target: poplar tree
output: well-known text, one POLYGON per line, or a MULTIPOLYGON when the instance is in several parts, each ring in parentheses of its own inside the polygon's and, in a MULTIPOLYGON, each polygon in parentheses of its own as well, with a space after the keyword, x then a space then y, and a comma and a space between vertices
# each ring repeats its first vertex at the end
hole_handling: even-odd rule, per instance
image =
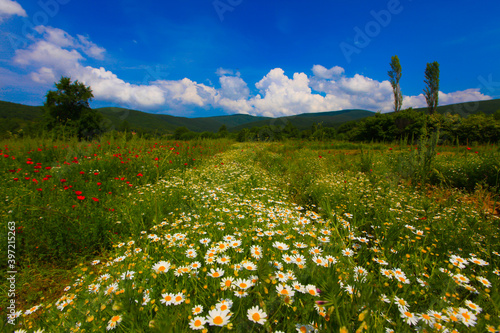
POLYGON ((435 62, 431 63, 427 63, 425 74, 425 78, 424 83, 425 81, 426 86, 424 90, 424 95, 426 99, 428 107, 429 114, 434 114, 436 111, 438 103, 439 83, 439 63, 435 61, 435 62))
POLYGON ((398 113, 401 109, 403 100, 401 91, 399 83, 402 73, 401 67, 399 59, 397 55, 391 57, 391 61, 390 65, 391 69, 388 73, 393 90, 394 96, 394 111, 398 113))

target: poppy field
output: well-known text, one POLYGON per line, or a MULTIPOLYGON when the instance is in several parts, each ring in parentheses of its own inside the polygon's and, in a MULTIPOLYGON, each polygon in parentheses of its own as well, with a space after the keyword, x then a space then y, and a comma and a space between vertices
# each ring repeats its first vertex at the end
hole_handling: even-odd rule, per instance
POLYGON ((163 141, 114 139, 97 142, 46 142, 27 139, 2 143, 0 165, 2 209, 2 271, 15 271, 15 296, 11 295, 12 282, 3 280, 1 286, 2 328, 8 332, 326 332, 500 332, 500 256, 498 198, 500 152, 497 146, 459 147, 370 144, 327 142, 235 143, 229 140, 163 141), (7 252, 10 238, 15 237, 15 254, 7 252), (55 273, 46 289, 43 280, 55 273), (16 310, 8 310, 13 298, 16 310))

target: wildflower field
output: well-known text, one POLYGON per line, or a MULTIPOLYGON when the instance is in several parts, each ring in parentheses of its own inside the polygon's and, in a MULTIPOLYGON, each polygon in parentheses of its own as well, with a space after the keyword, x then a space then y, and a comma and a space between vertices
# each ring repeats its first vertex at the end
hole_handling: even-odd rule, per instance
POLYGON ((0 162, 2 208, 2 272, 15 271, 15 296, 10 295, 11 283, 4 278, 1 284, 2 331, 11 332, 187 332, 191 331, 218 332, 500 332, 500 251, 498 207, 500 152, 498 146, 460 147, 370 144, 331 142, 237 143, 227 140, 184 142, 150 141, 133 138, 94 142, 46 142, 27 139, 1 143, 0 162), (9 239, 15 239, 15 252, 8 252, 9 239), (14 298, 15 312, 8 308, 14 298))

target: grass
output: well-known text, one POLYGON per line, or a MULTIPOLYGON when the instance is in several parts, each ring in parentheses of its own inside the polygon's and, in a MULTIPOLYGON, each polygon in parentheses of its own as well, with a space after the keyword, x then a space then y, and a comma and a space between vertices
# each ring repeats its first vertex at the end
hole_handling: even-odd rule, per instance
MULTIPOLYGON (((416 162, 413 145, 359 145, 337 142, 232 143, 227 141, 173 142, 152 142, 134 139, 130 142, 60 143, 49 145, 28 140, 3 144, 0 172, 5 187, 0 190, 8 205, 2 220, 16 222, 16 268, 16 327, 4 322, 6 330, 23 329, 29 332, 107 331, 132 332, 184 332, 197 328, 207 331, 319 332, 458 331, 479 332, 500 330, 498 217, 495 213, 498 183, 488 183, 480 176, 497 169, 498 147, 438 147, 427 168, 430 173, 425 184, 408 166, 416 162), (464 166, 469 182, 477 182, 475 187, 462 186, 455 179, 453 166, 464 166)), ((0 300, 5 309, 11 298, 5 283, 0 300)))

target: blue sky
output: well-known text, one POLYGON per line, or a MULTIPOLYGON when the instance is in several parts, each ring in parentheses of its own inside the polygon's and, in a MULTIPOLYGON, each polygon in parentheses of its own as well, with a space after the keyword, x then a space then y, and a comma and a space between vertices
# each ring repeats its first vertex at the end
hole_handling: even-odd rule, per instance
POLYGON ((500 27, 498 20, 500 5, 497 1, 482 2, 463 0, 456 1, 404 0, 377 1, 343 0, 280 1, 238 0, 135 1, 129 0, 99 1, 53 0, 0 0, 0 100, 35 105, 42 105, 45 95, 63 75, 91 86, 95 97, 91 107, 118 106, 151 112, 193 117, 240 113, 270 116, 278 116, 356 108, 386 112, 392 110, 393 96, 387 73, 392 55, 399 55, 403 73, 400 84, 404 97, 403 107, 426 106, 422 93, 425 67, 428 62, 438 61, 440 65, 440 105, 462 102, 500 98, 500 27))

